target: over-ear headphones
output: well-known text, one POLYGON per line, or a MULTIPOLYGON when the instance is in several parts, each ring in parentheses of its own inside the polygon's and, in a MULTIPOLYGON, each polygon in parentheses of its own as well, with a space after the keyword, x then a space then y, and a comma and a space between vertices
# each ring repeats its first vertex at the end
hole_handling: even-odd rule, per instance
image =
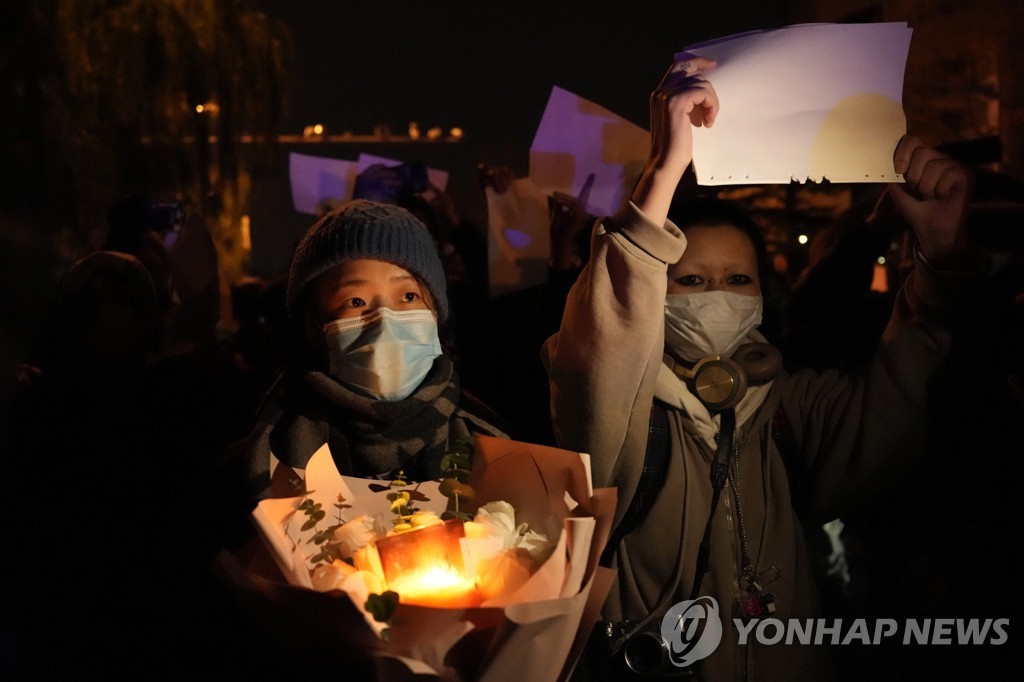
POLYGON ((778 349, 766 343, 748 343, 739 347, 731 358, 711 357, 700 359, 691 369, 666 355, 667 363, 674 373, 686 382, 692 391, 709 410, 720 410, 734 407, 743 399, 749 385, 767 382, 776 376, 782 368, 782 355, 778 349))

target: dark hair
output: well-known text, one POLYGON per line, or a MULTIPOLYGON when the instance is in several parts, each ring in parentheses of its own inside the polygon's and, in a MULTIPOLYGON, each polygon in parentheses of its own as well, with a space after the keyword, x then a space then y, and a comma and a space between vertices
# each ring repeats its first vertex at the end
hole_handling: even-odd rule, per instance
POLYGON ((90 326, 103 321, 98 316, 104 305, 114 305, 130 309, 137 334, 133 339, 133 351, 138 353, 159 351, 163 330, 163 317, 157 290, 145 265, 134 256, 111 251, 98 251, 84 257, 75 262, 62 278, 55 309, 56 315, 65 325, 69 342, 80 343, 90 326))
POLYGON ((738 203, 714 197, 696 196, 675 200, 670 208, 668 217, 685 234, 688 229, 695 227, 715 227, 724 225, 736 228, 746 236, 753 246, 757 262, 758 275, 762 290, 766 287, 772 272, 768 255, 765 238, 761 229, 749 213, 738 203))

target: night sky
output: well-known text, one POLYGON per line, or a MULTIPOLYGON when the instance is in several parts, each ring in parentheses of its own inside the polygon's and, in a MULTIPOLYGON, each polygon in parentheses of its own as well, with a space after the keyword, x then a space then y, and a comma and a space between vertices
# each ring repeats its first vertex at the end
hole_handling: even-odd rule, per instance
POLYGON ((484 143, 483 148, 496 153, 504 146, 495 140, 532 133, 552 85, 556 84, 599 102, 638 123, 646 124, 646 95, 660 78, 675 52, 690 43, 750 29, 767 28, 784 24, 780 3, 746 1, 710 3, 675 1, 617 3, 578 2, 326 2, 320 3, 265 0, 266 11, 288 25, 294 39, 295 66, 290 111, 286 124, 297 130, 314 118, 334 129, 368 133, 376 122, 388 122, 398 131, 410 120, 447 126, 460 124, 484 143))
MULTIPOLYGON (((782 4, 749 0, 714 3, 671 1, 609 4, 593 2, 300 2, 265 0, 259 5, 288 26, 294 43, 291 95, 282 133, 300 133, 305 125, 321 122, 329 133, 371 134, 377 123, 389 124, 394 134, 406 134, 408 121, 418 121, 420 128, 461 126, 465 139, 455 145, 305 145, 295 151, 336 158, 355 159, 361 151, 412 161, 420 160, 451 172, 449 190, 467 219, 482 226, 486 210, 476 181, 476 163, 510 166, 518 175, 526 175, 529 146, 553 84, 590 99, 646 128, 648 96, 671 62, 673 54, 688 44, 739 32, 788 24, 782 4)), ((287 148, 282 151, 280 167, 257 179, 252 216, 254 246, 253 267, 266 273, 284 265, 283 254, 311 219, 290 210, 287 183, 287 148)))

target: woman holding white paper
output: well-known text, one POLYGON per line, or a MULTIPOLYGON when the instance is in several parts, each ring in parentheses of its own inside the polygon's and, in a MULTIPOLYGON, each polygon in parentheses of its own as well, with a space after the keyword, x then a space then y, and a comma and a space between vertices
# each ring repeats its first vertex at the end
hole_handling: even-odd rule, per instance
POLYGON ((893 162, 908 184, 889 187, 890 196, 918 238, 917 267, 904 283, 884 338, 870 367, 858 374, 783 372, 770 347, 755 329, 760 320, 760 280, 755 243, 738 225, 726 220, 678 226, 668 218, 674 192, 692 158, 692 126, 712 126, 720 106, 710 79, 714 62, 695 57, 675 64, 651 97, 652 145, 649 162, 626 207, 594 227, 590 260, 570 294, 560 331, 546 343, 542 353, 551 381, 553 418, 560 446, 592 454, 595 486, 616 485, 620 489, 617 522, 635 513, 634 497, 639 489, 654 501, 618 546, 613 560, 619 574, 603 613, 617 651, 638 632, 666 633, 670 643, 682 644, 680 632, 661 630, 662 618, 675 604, 700 597, 713 597, 723 628, 718 647, 668 661, 669 671, 699 670, 702 679, 828 680, 834 674, 826 645, 759 644, 751 629, 743 646, 740 635, 753 619, 770 617, 803 625, 820 612, 802 526, 831 520, 907 469, 921 449, 926 434, 926 381, 949 345, 943 325, 968 282, 981 279, 985 266, 967 247, 961 220, 971 187, 967 169, 907 135, 895 151, 893 162), (650 444, 664 436, 665 463, 652 466, 659 446, 650 444), (780 447, 780 431, 793 447, 780 447), (651 419, 661 411, 663 427, 651 419))

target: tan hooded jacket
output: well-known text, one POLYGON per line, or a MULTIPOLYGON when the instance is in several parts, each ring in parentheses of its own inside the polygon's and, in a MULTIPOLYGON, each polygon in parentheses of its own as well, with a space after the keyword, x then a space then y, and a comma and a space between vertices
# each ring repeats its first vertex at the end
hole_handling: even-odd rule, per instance
MULTIPOLYGON (((908 468, 921 453, 926 433, 926 379, 948 347, 948 334, 941 329, 944 312, 976 273, 938 273, 920 259, 897 296, 894 312, 874 361, 860 374, 804 371, 778 377, 769 385, 751 389, 737 408, 736 473, 724 488, 712 528, 710 567, 699 592, 717 599, 724 627, 721 645, 700 664, 704 680, 824 680, 833 676, 828 647, 810 645, 738 646, 739 635, 733 623, 735 601, 741 594, 742 528, 755 573, 764 576, 763 588, 774 595, 777 617, 783 621, 821 616, 801 523, 823 523, 841 514, 851 503, 861 503, 908 468), (784 462, 770 432, 780 404, 793 434, 795 461, 784 462), (791 476, 800 493, 791 491, 791 476)), ((621 542, 616 559, 618 578, 601 615, 609 621, 650 619, 656 632, 662 615, 674 603, 689 599, 698 548, 708 518, 712 493, 710 474, 718 423, 662 362, 668 265, 680 259, 687 240, 674 224, 653 225, 632 203, 594 228, 590 261, 570 293, 560 331, 547 341, 541 353, 551 381, 553 417, 560 446, 591 454, 595 486, 618 485, 620 519, 634 495, 644 460, 653 397, 669 404, 670 457, 665 483, 645 521, 621 542)))

